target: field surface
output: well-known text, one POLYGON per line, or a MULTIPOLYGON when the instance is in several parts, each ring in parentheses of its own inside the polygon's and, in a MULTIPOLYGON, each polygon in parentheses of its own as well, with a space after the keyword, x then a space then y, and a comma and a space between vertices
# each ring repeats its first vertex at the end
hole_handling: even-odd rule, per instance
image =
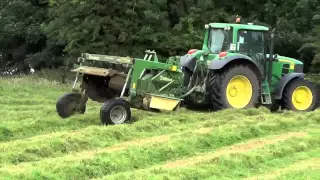
POLYGON ((0 179, 103 179, 107 180, 118 179, 208 179, 284 179, 297 180, 308 179, 313 180, 320 177, 320 110, 309 113, 297 113, 281 111, 276 113, 270 113, 267 109, 229 110, 217 112, 198 112, 181 109, 175 112, 155 113, 133 110, 134 121, 130 124, 115 126, 101 126, 99 119, 100 104, 90 101, 86 113, 62 120, 57 115, 55 109, 56 100, 64 93, 69 91, 71 85, 65 86, 48 80, 24 78, 0 79, 0 179))

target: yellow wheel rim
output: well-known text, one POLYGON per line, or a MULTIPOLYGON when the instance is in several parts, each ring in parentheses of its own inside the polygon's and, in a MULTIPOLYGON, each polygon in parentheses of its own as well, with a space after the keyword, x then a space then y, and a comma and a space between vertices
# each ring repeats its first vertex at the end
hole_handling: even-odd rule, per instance
POLYGON ((227 99, 229 103, 233 108, 240 109, 246 107, 249 103, 252 97, 252 93, 253 93, 251 82, 250 83, 249 79, 244 76, 240 75, 233 77, 229 82, 227 86, 226 93, 227 99))
POLYGON ((292 103, 294 107, 298 110, 302 110, 300 111, 306 110, 311 106, 313 99, 312 91, 307 87, 305 86, 299 86, 293 91, 292 98, 292 103))

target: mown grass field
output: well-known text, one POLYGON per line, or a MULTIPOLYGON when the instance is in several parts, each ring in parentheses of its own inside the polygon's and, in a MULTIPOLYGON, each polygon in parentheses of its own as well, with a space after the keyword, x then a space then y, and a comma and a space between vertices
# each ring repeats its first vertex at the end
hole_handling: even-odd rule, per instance
POLYGON ((100 104, 90 101, 86 113, 62 120, 58 116, 55 111, 55 105, 57 98, 65 92, 70 91, 70 85, 66 86, 59 83, 37 78, 23 77, 21 78, 0 78, 0 179, 151 179, 291 179, 317 179, 320 175, 320 110, 309 113, 303 113, 283 112, 271 113, 265 108, 244 110, 227 110, 213 113, 189 111, 181 109, 176 112, 155 113, 133 110, 134 123, 116 126, 99 126, 99 115, 100 104))

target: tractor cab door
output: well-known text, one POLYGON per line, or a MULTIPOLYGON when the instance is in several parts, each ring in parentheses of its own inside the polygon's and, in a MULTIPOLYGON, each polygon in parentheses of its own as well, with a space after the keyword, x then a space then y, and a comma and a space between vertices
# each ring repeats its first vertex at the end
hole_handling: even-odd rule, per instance
POLYGON ((258 66, 262 74, 264 74, 265 69, 266 57, 265 59, 266 47, 265 39, 266 37, 265 32, 261 31, 251 30, 244 30, 240 29, 238 32, 237 43, 237 51, 242 54, 249 56, 258 66))

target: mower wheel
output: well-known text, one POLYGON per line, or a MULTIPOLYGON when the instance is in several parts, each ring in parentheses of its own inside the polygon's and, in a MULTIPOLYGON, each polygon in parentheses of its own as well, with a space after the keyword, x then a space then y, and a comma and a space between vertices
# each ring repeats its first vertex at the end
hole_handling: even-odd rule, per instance
POLYGON ((81 103, 81 94, 72 92, 73 93, 67 93, 60 97, 57 101, 56 106, 56 110, 58 114, 61 118, 67 118, 75 114, 76 113, 84 114, 86 110, 86 105, 84 104, 81 108, 77 110, 78 105, 81 103))
POLYGON ((210 72, 208 80, 209 80, 208 85, 208 90, 211 95, 210 99, 214 110, 220 110, 230 108, 238 109, 258 107, 259 103, 260 89, 260 85, 258 77, 256 73, 252 70, 251 66, 245 65, 236 65, 222 71, 216 72, 210 72))
POLYGON ((127 123, 131 118, 131 114, 130 105, 127 101, 120 99, 113 99, 106 101, 102 106, 100 112, 100 119, 102 124, 105 125, 115 125, 127 123))
POLYGON ((302 78, 300 78, 294 80, 287 85, 284 91, 283 98, 283 105, 284 109, 288 110, 297 111, 307 112, 312 111, 316 109, 318 105, 318 94, 316 86, 310 82, 302 78))

